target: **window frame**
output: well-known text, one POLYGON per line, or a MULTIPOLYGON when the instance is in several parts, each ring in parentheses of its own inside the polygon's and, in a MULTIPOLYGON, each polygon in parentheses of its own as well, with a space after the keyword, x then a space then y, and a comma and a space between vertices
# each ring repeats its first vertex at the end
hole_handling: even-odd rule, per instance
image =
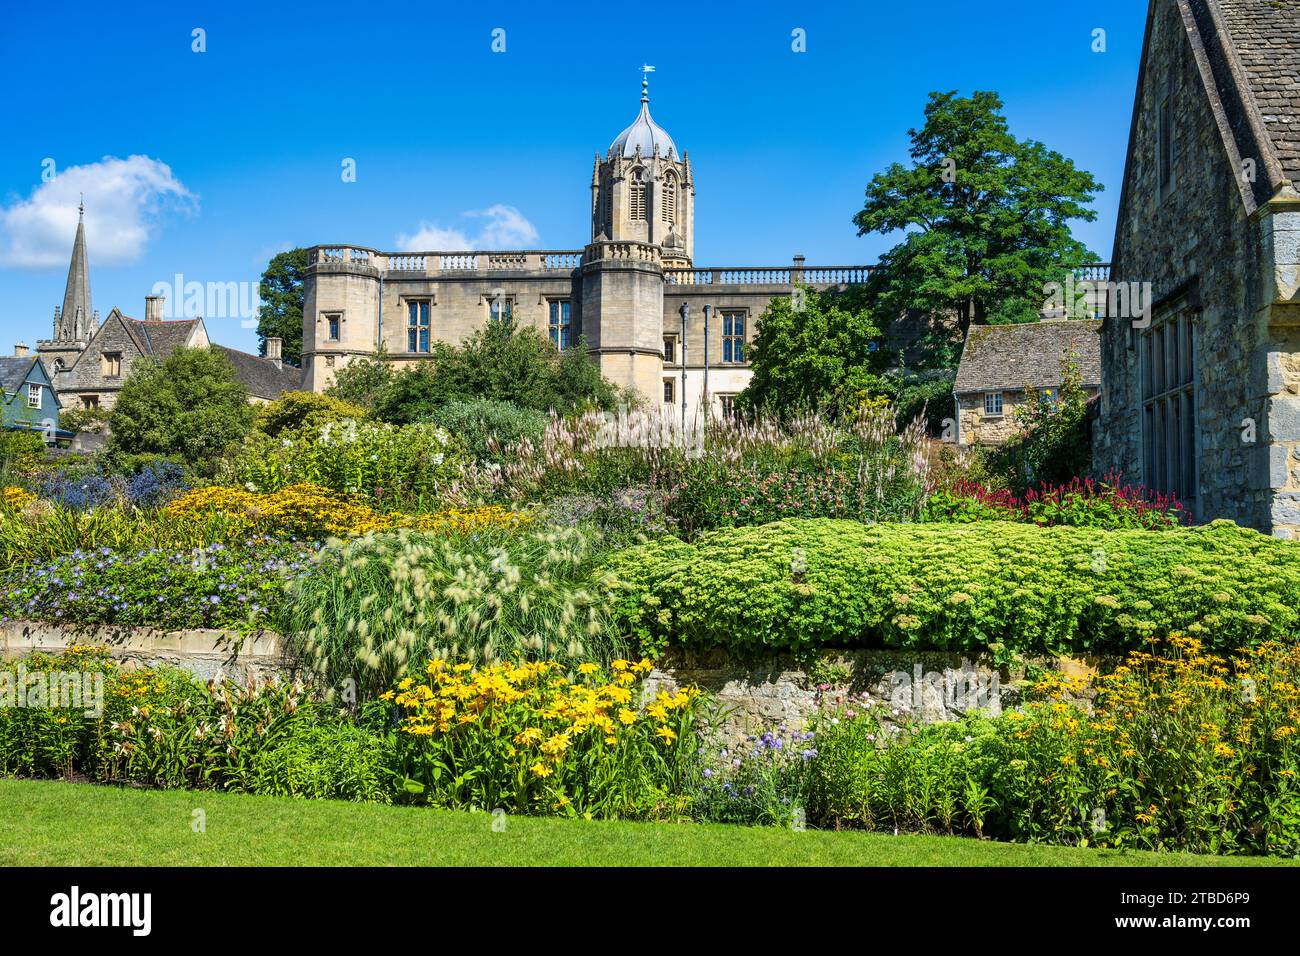
POLYGON ((503 295, 495 297, 490 295, 486 297, 488 312, 488 321, 493 322, 508 321, 513 319, 515 306, 515 295, 503 295), (505 316, 504 321, 499 314, 499 308, 503 303, 505 307, 505 316))
POLYGON ((676 406, 677 398, 676 378, 668 377, 663 378, 664 393, 663 404, 671 406, 676 406))
POLYGON ((665 365, 679 365, 678 357, 679 333, 663 333, 663 360, 665 365))
POLYGON ((746 364, 748 317, 748 311, 740 309, 722 311, 722 364, 741 365, 746 364), (735 323, 738 319, 740 326, 739 333, 735 332, 735 323))
POLYGON ((1199 448, 1197 378, 1197 345, 1199 334, 1195 311, 1180 309, 1153 318, 1151 325, 1138 333, 1139 421, 1141 451, 1142 483, 1152 492, 1174 495, 1195 514, 1199 506, 1199 448))
POLYGON ((118 351, 101 351, 101 369, 102 377, 107 378, 120 378, 122 374, 122 352, 118 351))
POLYGON ((570 347, 572 343, 571 333, 572 329, 572 300, 568 298, 558 298, 548 299, 548 339, 558 349, 562 351, 570 347))
POLYGON ((644 177, 644 168, 638 167, 629 172, 629 184, 628 217, 630 221, 646 221, 646 190, 647 184, 644 177))
POLYGON ((405 300, 407 308, 407 354, 431 354, 431 300, 427 298, 411 298, 405 300))
POLYGON ((1001 391, 984 391, 983 396, 983 418, 1001 418, 1005 416, 1005 393, 1001 391))
POLYGON ((30 409, 39 409, 42 407, 43 399, 42 391, 44 387, 42 384, 29 382, 27 384, 26 406, 30 409))

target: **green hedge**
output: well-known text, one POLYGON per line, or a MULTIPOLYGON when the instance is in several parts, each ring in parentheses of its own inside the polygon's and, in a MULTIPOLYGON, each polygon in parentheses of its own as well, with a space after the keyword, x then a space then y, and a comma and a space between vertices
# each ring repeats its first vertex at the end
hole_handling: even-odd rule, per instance
POLYGON ((1145 637, 1181 630, 1199 636, 1211 648, 1229 648, 1295 634, 1300 610, 1300 547, 1226 522, 1160 533, 984 522, 973 525, 877 524, 814 518, 709 532, 690 544, 669 538, 618 552, 607 561, 622 587, 615 621, 651 655, 671 644, 755 652, 828 646, 1040 652, 1116 652, 1141 646, 1145 637))

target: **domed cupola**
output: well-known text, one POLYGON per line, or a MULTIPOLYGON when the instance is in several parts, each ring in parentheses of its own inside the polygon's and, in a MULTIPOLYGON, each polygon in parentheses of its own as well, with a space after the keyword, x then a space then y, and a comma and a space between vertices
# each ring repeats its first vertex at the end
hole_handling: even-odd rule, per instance
POLYGON ((607 158, 617 156, 632 158, 639 152, 642 157, 646 159, 656 155, 664 159, 675 159, 679 156, 674 143, 667 131, 657 124, 650 115, 648 93, 648 81, 643 78, 640 110, 634 122, 620 133, 612 143, 607 153, 607 158))
POLYGON ((693 216, 694 186, 689 157, 679 153, 670 135, 650 117, 648 83, 643 77, 639 114, 634 121, 612 142, 603 159, 597 154, 592 174, 592 241, 637 241, 658 245, 667 257, 689 262, 693 252, 693 216))

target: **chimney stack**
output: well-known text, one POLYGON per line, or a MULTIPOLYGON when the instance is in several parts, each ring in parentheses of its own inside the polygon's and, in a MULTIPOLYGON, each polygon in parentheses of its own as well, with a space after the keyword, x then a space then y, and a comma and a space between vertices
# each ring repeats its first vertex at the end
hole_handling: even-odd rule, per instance
POLYGON ((14 348, 14 357, 26 357, 29 351, 28 346, 22 342, 18 342, 14 348))
POLYGON ((282 368, 282 339, 279 337, 267 337, 265 341, 265 354, 267 359, 273 362, 278 368, 282 368))
POLYGON ((152 295, 145 298, 146 304, 145 321, 163 321, 165 296, 152 295))

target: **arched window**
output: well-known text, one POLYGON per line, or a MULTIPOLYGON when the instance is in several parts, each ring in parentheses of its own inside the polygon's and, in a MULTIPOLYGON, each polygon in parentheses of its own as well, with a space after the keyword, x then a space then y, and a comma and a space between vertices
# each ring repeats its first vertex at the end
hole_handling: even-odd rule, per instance
POLYGON ((629 217, 632 221, 645 220, 646 216, 646 186, 642 170, 638 168, 632 171, 630 178, 629 217))
POLYGON ((675 176, 670 173, 664 177, 663 184, 662 215, 663 220, 670 224, 676 224, 677 189, 675 176))

